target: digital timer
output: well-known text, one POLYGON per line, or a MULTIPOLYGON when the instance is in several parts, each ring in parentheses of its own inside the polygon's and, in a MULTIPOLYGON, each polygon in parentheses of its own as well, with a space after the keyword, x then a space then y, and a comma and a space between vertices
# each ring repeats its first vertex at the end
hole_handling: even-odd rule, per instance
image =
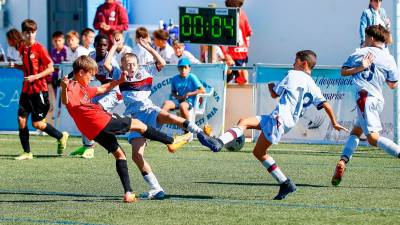
POLYGON ((194 7, 179 7, 179 40, 183 43, 192 43, 214 45, 219 45, 238 46, 239 8, 216 8, 194 7))

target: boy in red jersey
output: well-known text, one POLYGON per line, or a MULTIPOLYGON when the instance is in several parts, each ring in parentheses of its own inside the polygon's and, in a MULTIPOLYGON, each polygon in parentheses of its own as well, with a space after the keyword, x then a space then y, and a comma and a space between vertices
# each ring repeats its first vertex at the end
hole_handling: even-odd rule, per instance
POLYGON ((90 87, 89 84, 92 77, 97 73, 98 67, 95 61, 90 56, 80 56, 74 61, 73 66, 74 80, 69 80, 65 77, 61 82, 62 90, 61 99, 63 104, 65 104, 67 109, 81 133, 90 139, 97 142, 115 156, 116 162, 116 169, 124 188, 125 193, 124 198, 124 202, 133 202, 137 200, 135 194, 132 193, 125 153, 119 145, 115 135, 122 134, 132 131, 138 132, 145 137, 166 144, 170 151, 175 151, 186 143, 187 139, 183 136, 176 137, 175 139, 147 125, 136 119, 132 119, 129 117, 124 117, 104 111, 100 105, 92 103, 91 99, 97 95, 103 94, 111 90, 118 85, 126 81, 126 74, 121 75, 119 79, 105 84, 99 87, 90 87))
POLYGON ((22 58, 23 64, 16 67, 24 71, 24 78, 22 91, 20 96, 18 114, 19 136, 24 152, 23 154, 15 158, 17 160, 26 160, 33 159, 33 156, 30 150, 29 139, 29 131, 27 125, 27 117, 31 114, 32 123, 35 128, 47 133, 50 136, 56 138, 58 143, 57 154, 61 155, 66 148, 66 144, 69 134, 66 132, 60 132, 51 125, 44 121, 49 110, 48 88, 46 80, 47 76, 51 75, 54 71, 52 60, 47 51, 40 43, 36 41, 37 25, 33 20, 27 19, 22 22, 21 26, 24 43, 19 47, 19 52, 22 58))

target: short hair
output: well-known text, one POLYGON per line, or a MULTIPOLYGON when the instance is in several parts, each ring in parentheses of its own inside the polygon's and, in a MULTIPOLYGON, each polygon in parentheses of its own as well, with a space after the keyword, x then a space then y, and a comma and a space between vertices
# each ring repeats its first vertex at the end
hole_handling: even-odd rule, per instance
POLYGON ((123 35, 123 32, 118 30, 115 30, 112 35, 114 37, 119 34, 122 35, 123 35))
POLYGON ((127 53, 123 54, 123 55, 121 59, 121 63, 125 63, 128 58, 135 58, 138 62, 138 58, 136 54, 132 53, 127 53))
POLYGON ((95 33, 95 31, 93 29, 89 28, 84 28, 81 32, 81 36, 86 36, 90 33, 95 33))
POLYGON ((11 28, 13 29, 8 30, 6 34, 7 39, 12 40, 15 44, 17 46, 15 46, 18 51, 20 45, 23 41, 23 38, 20 32, 15 28, 11 28))
POLYGON ((182 46, 184 47, 185 46, 183 42, 182 44, 178 39, 175 39, 174 41, 173 39, 172 46, 177 46, 175 45, 179 46, 183 47, 182 46))
POLYGON ((96 44, 100 42, 100 40, 104 39, 107 40, 107 44, 109 40, 107 35, 103 34, 99 34, 95 37, 94 42, 96 44))
POLYGON ((138 27, 135 32, 135 37, 136 39, 145 38, 149 37, 149 33, 147 29, 144 27, 138 27))
POLYGON ((78 40, 80 38, 79 33, 77 31, 73 30, 72 30, 68 32, 66 36, 67 38, 68 39, 74 37, 76 37, 78 40))
POLYGON ((55 31, 52 35, 53 40, 55 38, 64 38, 64 35, 62 31, 55 31))
POLYGON ((94 59, 93 59, 89 56, 83 55, 79 57, 73 62, 73 66, 72 64, 74 74, 79 72, 81 70, 86 71, 84 72, 92 71, 96 74, 98 70, 98 66, 94 59))
POLYGON ((244 0, 225 0, 225 3, 226 7, 239 7, 239 8, 244 4, 244 0))
POLYGON ((391 36, 390 32, 384 27, 381 25, 374 25, 372 26, 368 26, 365 30, 366 35, 367 35, 374 38, 375 40, 388 44, 390 44, 391 36))
POLYGON ((296 58, 303 62, 306 61, 310 69, 313 69, 315 67, 317 58, 316 52, 315 54, 312 50, 303 50, 296 53, 296 58))
POLYGON ((22 32, 29 32, 29 31, 33 32, 37 31, 37 25, 35 21, 30 19, 25 19, 21 24, 21 28, 22 32))
POLYGON ((169 35, 168 32, 162 29, 157 29, 159 30, 155 30, 153 33, 153 37, 157 39, 167 41, 169 39, 169 35))

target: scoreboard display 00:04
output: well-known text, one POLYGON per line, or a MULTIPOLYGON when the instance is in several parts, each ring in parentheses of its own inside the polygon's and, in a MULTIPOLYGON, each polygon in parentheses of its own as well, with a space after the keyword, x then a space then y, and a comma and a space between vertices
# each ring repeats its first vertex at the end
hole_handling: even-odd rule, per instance
POLYGON ((195 7, 179 7, 179 40, 183 43, 190 43, 214 45, 219 45, 238 46, 239 17, 239 8, 217 8, 195 7))

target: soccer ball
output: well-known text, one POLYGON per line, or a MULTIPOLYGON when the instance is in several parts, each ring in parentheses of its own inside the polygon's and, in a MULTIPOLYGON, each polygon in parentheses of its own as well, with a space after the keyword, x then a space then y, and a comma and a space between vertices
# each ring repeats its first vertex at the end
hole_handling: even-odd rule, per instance
POLYGON ((245 143, 245 139, 244 135, 241 135, 241 136, 237 138, 226 144, 225 143, 225 148, 230 151, 240 151, 243 147, 245 143))

